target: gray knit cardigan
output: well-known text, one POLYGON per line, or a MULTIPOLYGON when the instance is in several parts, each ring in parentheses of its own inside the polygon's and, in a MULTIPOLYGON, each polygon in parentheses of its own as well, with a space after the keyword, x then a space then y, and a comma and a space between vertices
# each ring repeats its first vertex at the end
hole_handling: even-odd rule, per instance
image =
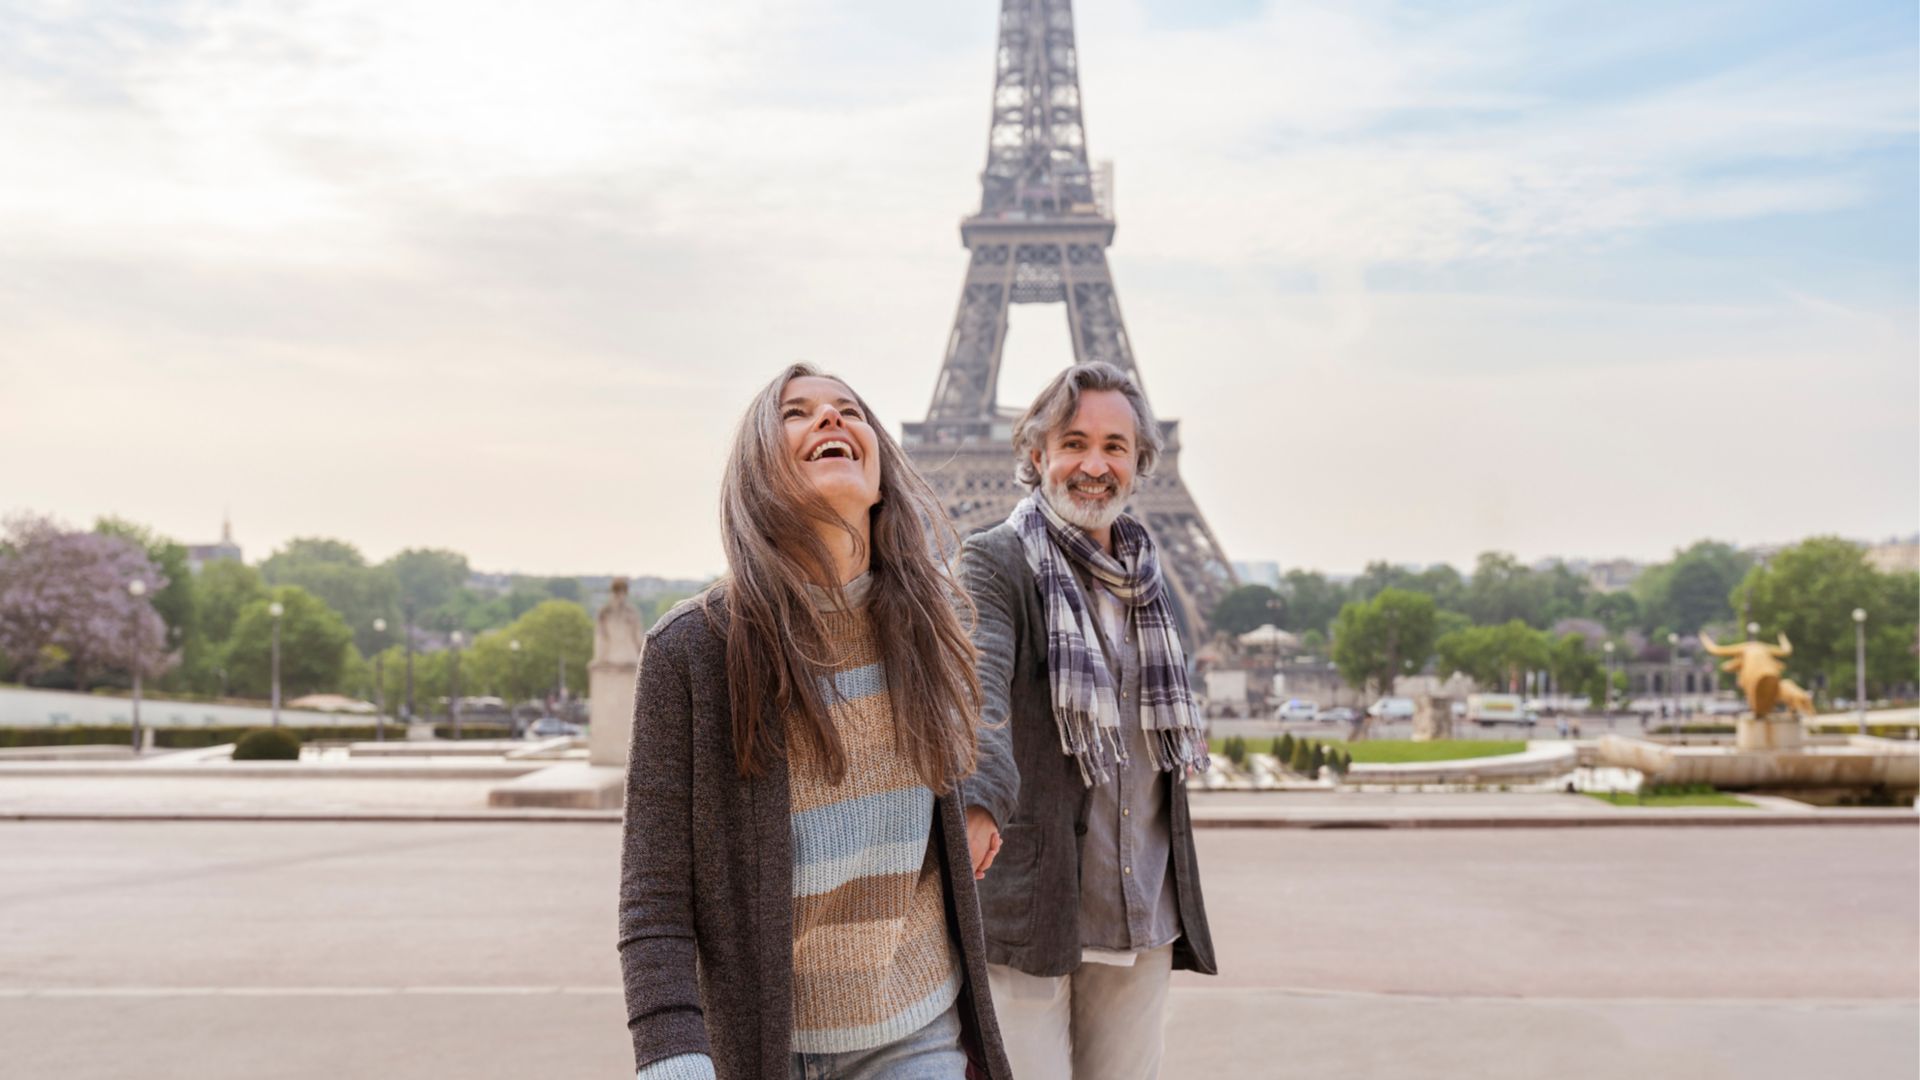
MULTIPOLYGON (((716 593, 708 611, 696 600, 680 604, 651 628, 640 667, 627 782, 617 941, 637 1068, 679 1054, 709 1053, 719 1080, 784 1080, 789 1074, 792 1003, 792 853, 788 775, 783 757, 756 779, 741 778, 735 765, 724 643, 725 595, 716 593)), ((958 1001, 971 1079, 1007 1080, 1011 1077, 988 990, 985 946, 962 810, 955 796, 937 798, 931 836, 941 855, 949 924, 964 961, 966 985, 958 1001)))

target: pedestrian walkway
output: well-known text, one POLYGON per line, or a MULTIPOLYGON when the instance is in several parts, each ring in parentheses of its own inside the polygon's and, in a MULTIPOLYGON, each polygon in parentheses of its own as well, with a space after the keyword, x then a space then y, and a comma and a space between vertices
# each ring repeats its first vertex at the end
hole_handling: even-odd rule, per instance
MULTIPOLYGON (((1920 919, 1912 903, 1920 877, 1920 849, 1900 830, 1297 832, 1245 829, 1202 832, 1198 851, 1222 974, 1177 974, 1170 1000, 1165 1080, 1356 1077, 1372 1080, 1658 1080, 1913 1077, 1920 1071, 1920 919)), ((614 940, 619 831, 525 824, 0 823, 8 864, 0 889, 10 931, 0 935, 0 1020, 33 1037, 10 1041, 0 1074, 79 1080, 143 1076, 250 1079, 506 1080, 633 1075, 614 940)))

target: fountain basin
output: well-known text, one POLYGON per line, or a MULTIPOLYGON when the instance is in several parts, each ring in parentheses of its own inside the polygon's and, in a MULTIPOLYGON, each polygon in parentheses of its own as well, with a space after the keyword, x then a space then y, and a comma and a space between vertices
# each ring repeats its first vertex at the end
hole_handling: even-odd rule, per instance
POLYGON ((1843 745, 1801 745, 1795 748, 1763 749, 1746 746, 1673 746, 1625 736, 1607 735, 1599 741, 1598 756, 1603 764, 1639 770, 1653 785, 1705 784, 1728 790, 1794 789, 1801 790, 1855 790, 1863 792, 1877 788, 1910 793, 1920 788, 1920 743, 1854 735, 1843 745))

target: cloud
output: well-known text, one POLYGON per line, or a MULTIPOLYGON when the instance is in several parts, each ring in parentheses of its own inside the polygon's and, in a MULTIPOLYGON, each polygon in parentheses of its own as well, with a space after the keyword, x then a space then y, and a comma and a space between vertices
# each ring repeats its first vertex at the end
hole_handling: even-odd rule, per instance
MULTIPOLYGON (((467 549, 479 565, 698 573, 718 568, 711 493, 735 409, 776 364, 803 357, 848 374, 893 424, 926 407, 965 264, 954 226, 978 200, 994 31, 991 7, 852 0, 716 0, 698 5, 580 0, 482 9, 438 0, 194 0, 125 4, 30 2, 0 48, 0 231, 0 383, 26 419, 0 432, 0 457, 56 461, 10 483, 9 498, 80 520, 108 507, 187 535, 208 531, 226 503, 259 537, 338 532, 376 552, 426 542, 467 549)), ((1078 12, 1093 154, 1118 159, 1120 231, 1113 262, 1156 405, 1189 423, 1187 473, 1232 552, 1351 567, 1388 550, 1423 560, 1502 541, 1499 528, 1466 529, 1461 490, 1576 491, 1620 476, 1620 411, 1638 409, 1632 429, 1738 441, 1727 413, 1773 414, 1803 372, 1845 373, 1808 393, 1806 471, 1891 460, 1883 489, 1849 494, 1864 515, 1913 520, 1898 443, 1913 443, 1912 312, 1801 276, 1757 283, 1731 251, 1708 251, 1683 275, 1649 245, 1663 230, 1886 209, 1914 143, 1912 34, 1844 33, 1783 45, 1728 35, 1768 12, 1628 5, 1587 33, 1565 32, 1580 6, 1269 3, 1241 17, 1173 25, 1140 0, 1078 12), (1498 435, 1530 400, 1558 440, 1494 486, 1471 473, 1512 457, 1498 435), (1391 471, 1442 435, 1461 440, 1463 465, 1427 475, 1391 471), (1247 500, 1246 479, 1286 474, 1309 460, 1311 480, 1247 500), (1606 279, 1676 283, 1680 296, 1624 295, 1606 279), (1400 485, 1393 514, 1358 496, 1400 485), (1727 398, 1730 371, 1756 379, 1727 398)), ((1742 518, 1636 447, 1630 467, 1652 470, 1615 503, 1652 552, 1742 518)), ((1019 401, 1066 353, 1058 309, 1019 310, 1001 399, 1019 401)), ((1563 518, 1514 544, 1627 544, 1563 518)), ((1901 295, 1899 269, 1867 269, 1878 295, 1901 295)))

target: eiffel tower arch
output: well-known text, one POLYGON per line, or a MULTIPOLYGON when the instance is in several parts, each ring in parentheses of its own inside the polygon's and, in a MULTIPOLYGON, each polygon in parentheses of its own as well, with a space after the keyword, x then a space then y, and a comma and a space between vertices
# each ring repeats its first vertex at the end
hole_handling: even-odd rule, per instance
MULTIPOLYGON (((903 424, 903 444, 963 533, 998 525, 1026 493, 1013 477, 1012 427, 1023 407, 1000 407, 997 394, 1011 303, 1064 304, 1074 363, 1104 360, 1126 371, 1145 392, 1106 256, 1114 235, 1110 178, 1089 166, 1082 115, 1071 0, 1002 0, 989 143, 979 211, 962 221, 961 238, 970 255, 955 318, 926 421, 903 424)), ((1154 536, 1176 598, 1176 614, 1196 645, 1207 627, 1206 615, 1235 581, 1230 564, 1181 478, 1178 421, 1162 420, 1165 451, 1154 476, 1138 482, 1129 509, 1154 536)))

